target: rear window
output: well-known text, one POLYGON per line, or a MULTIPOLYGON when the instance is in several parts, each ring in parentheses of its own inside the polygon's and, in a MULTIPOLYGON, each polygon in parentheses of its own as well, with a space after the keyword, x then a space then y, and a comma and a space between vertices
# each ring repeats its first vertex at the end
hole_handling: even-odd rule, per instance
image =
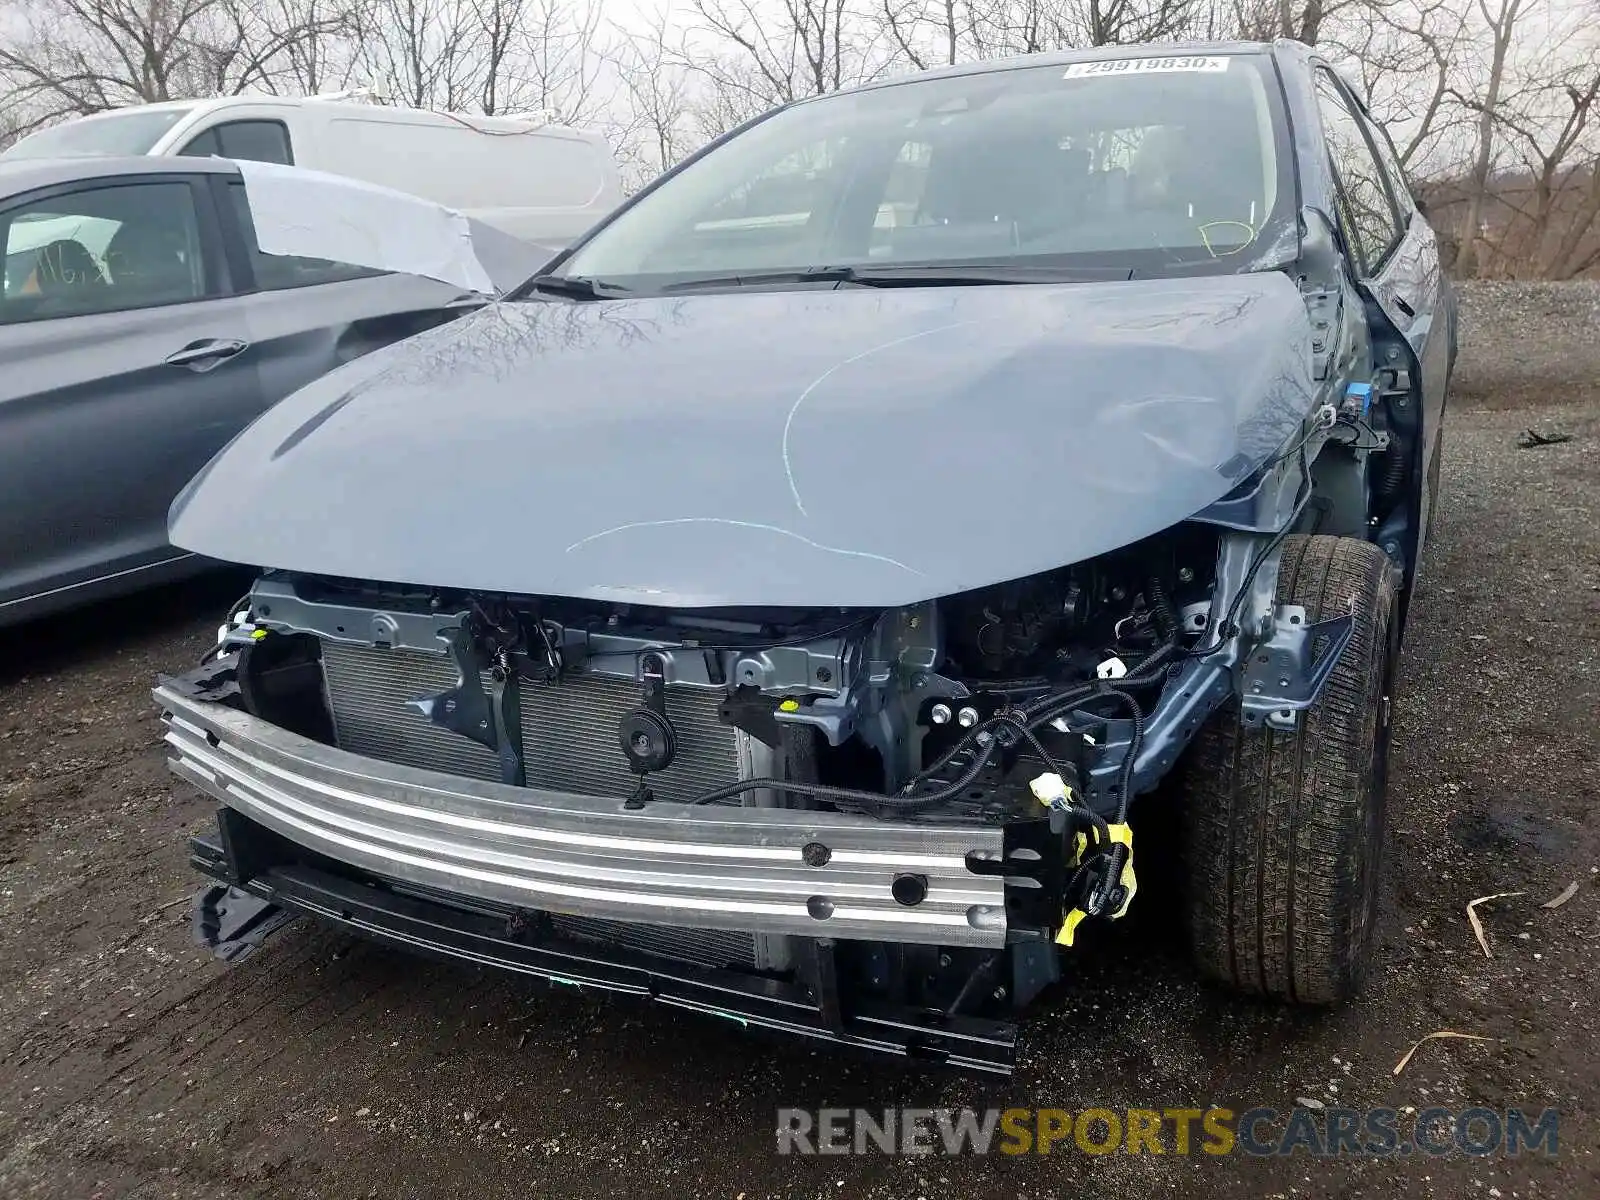
POLYGON ((256 232, 245 183, 241 181, 231 181, 228 186, 230 200, 252 256, 254 273, 257 285, 264 290, 281 290, 343 281, 380 275, 380 271, 325 259, 262 253, 256 243, 256 232))
POLYGON ((148 153, 164 134, 190 113, 189 108, 153 111, 131 111, 70 121, 38 132, 20 140, 0 156, 9 159, 95 156, 143 155, 148 153))
POLYGON ((332 121, 325 132, 329 162, 349 164, 349 174, 457 209, 582 207, 593 202, 605 184, 605 159, 592 142, 541 132, 480 132, 464 122, 443 124, 385 120, 377 116, 362 119, 340 118, 332 121))

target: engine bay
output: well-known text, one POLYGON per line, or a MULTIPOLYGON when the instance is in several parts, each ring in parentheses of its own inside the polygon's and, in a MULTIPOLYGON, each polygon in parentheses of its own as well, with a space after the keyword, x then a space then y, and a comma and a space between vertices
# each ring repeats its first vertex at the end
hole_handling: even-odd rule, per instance
MULTIPOLYGON (((716 720, 758 746, 764 771, 677 800, 698 804, 764 803, 867 814, 884 819, 1003 822, 1040 816, 1029 782, 1046 771, 1087 779, 1086 752, 1105 752, 1107 722, 1136 723, 1167 679, 1165 666, 1208 627, 1219 534, 1200 525, 1180 526, 1102 557, 1012 582, 894 610, 728 609, 693 611, 548 598, 497 596, 268 573, 221 633, 243 649, 240 666, 242 701, 250 712, 320 740, 331 741, 329 685, 316 668, 326 646, 431 654, 449 660, 456 682, 405 698, 405 704, 433 725, 495 754, 502 783, 527 783, 525 741, 547 735, 523 728, 520 713, 541 703, 539 692, 579 679, 607 680, 635 689, 635 700, 603 734, 633 783, 626 799, 634 808, 662 800, 652 782, 690 753, 677 724, 687 696, 701 705, 714 695, 716 720)), ((1108 815, 1124 805, 1115 782, 1099 797, 1108 815)), ((589 730, 584 747, 594 748, 600 731, 589 730)))

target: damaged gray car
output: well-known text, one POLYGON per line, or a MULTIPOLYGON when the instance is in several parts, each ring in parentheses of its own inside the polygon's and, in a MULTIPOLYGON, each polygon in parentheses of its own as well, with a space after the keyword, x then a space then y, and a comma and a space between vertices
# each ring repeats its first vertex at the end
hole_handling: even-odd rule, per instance
POLYGON ((1179 784, 1192 952, 1202 974, 1242 991, 1310 1005, 1338 1002, 1361 985, 1375 919, 1394 670, 1433 500, 1456 319, 1431 232, 1361 98, 1305 46, 1278 44, 1111 50, 969 65, 797 103, 750 122, 663 177, 506 300, 344 366, 272 409, 222 451, 173 505, 171 540, 192 552, 262 568, 201 667, 157 686, 174 771, 218 800, 218 832, 193 840, 199 935, 223 957, 240 957, 287 919, 305 914, 395 945, 886 1053, 1007 1072, 1021 1013, 1072 966, 1072 944, 1139 901, 1130 809, 1166 779, 1179 784))

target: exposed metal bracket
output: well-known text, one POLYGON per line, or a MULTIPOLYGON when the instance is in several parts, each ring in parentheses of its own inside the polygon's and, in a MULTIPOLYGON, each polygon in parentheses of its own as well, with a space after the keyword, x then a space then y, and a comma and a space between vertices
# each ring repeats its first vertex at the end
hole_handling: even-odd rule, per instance
MULTIPOLYGON (((667 685, 723 688, 726 683, 759 688, 763 693, 782 696, 797 692, 836 697, 848 694, 857 666, 854 634, 843 632, 822 635, 804 643, 738 651, 706 648, 687 641, 675 645, 672 628, 636 633, 583 628, 544 618, 528 627, 531 640, 525 662, 535 669, 531 682, 557 668, 637 682, 639 656, 646 651, 658 654, 665 664, 667 685)), ((375 646, 447 656, 455 634, 469 619, 470 609, 418 612, 303 599, 287 578, 261 578, 251 591, 254 626, 282 634, 309 633, 324 641, 359 647, 375 646)))
POLYGON ((1297 729, 1299 713, 1313 705, 1353 635, 1354 617, 1348 614, 1311 624, 1304 606, 1280 604, 1276 609, 1272 636, 1254 648, 1244 662, 1241 681, 1242 715, 1246 726, 1263 726, 1284 731, 1297 729))
POLYGON ((1391 443, 1391 437, 1388 431, 1375 428, 1369 421, 1362 417, 1346 414, 1341 417, 1330 438, 1355 452, 1366 453, 1387 451, 1391 443))
POLYGON ((495 663, 486 689, 483 672, 492 664, 480 661, 473 632, 467 625, 454 628, 444 640, 458 674, 458 684, 444 691, 406 702, 434 724, 483 745, 498 756, 502 783, 519 786, 525 781, 520 742, 520 710, 517 675, 502 664, 495 663))
POLYGON ((274 932, 295 919, 296 914, 280 908, 275 904, 224 882, 201 888, 192 900, 192 927, 195 940, 221 960, 230 962, 239 961, 255 951, 274 932))

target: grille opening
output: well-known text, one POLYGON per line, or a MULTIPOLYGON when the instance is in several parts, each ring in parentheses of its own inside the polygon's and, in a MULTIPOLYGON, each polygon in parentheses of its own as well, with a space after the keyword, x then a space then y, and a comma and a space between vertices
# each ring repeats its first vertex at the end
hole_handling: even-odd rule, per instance
MULTIPOLYGON (((409 702, 456 686, 456 669, 446 657, 419 652, 327 643, 322 646, 322 672, 335 746, 379 760, 490 781, 500 780, 499 760, 490 749, 432 723, 409 702)), ((632 793, 637 782, 618 746, 617 731, 622 715, 639 704, 640 687, 632 681, 574 674, 553 685, 525 683, 520 691, 525 778, 528 786, 620 800, 632 793)), ((675 686, 667 688, 667 706, 677 737, 677 753, 671 767, 647 777, 658 803, 681 802, 761 771, 740 767, 750 761, 749 739, 718 718, 724 690, 675 686)), ((643 953, 710 967, 752 970, 772 966, 777 940, 742 932, 653 926, 551 913, 552 927, 568 938, 629 948, 643 953)))
MULTIPOLYGON (((492 750, 432 723, 409 702, 454 687, 457 677, 452 663, 444 657, 410 650, 383 650, 326 643, 323 648, 323 670, 336 745, 351 752, 387 761, 492 781, 500 779, 498 760, 492 750)), ((621 716, 639 704, 639 686, 630 681, 578 674, 551 685, 524 683, 520 693, 525 778, 529 786, 601 797, 626 797, 637 783, 616 741, 621 716)), ((650 789, 660 801, 684 801, 740 778, 739 734, 718 719, 722 690, 669 687, 666 704, 677 735, 678 752, 671 767, 649 776, 650 789)))

